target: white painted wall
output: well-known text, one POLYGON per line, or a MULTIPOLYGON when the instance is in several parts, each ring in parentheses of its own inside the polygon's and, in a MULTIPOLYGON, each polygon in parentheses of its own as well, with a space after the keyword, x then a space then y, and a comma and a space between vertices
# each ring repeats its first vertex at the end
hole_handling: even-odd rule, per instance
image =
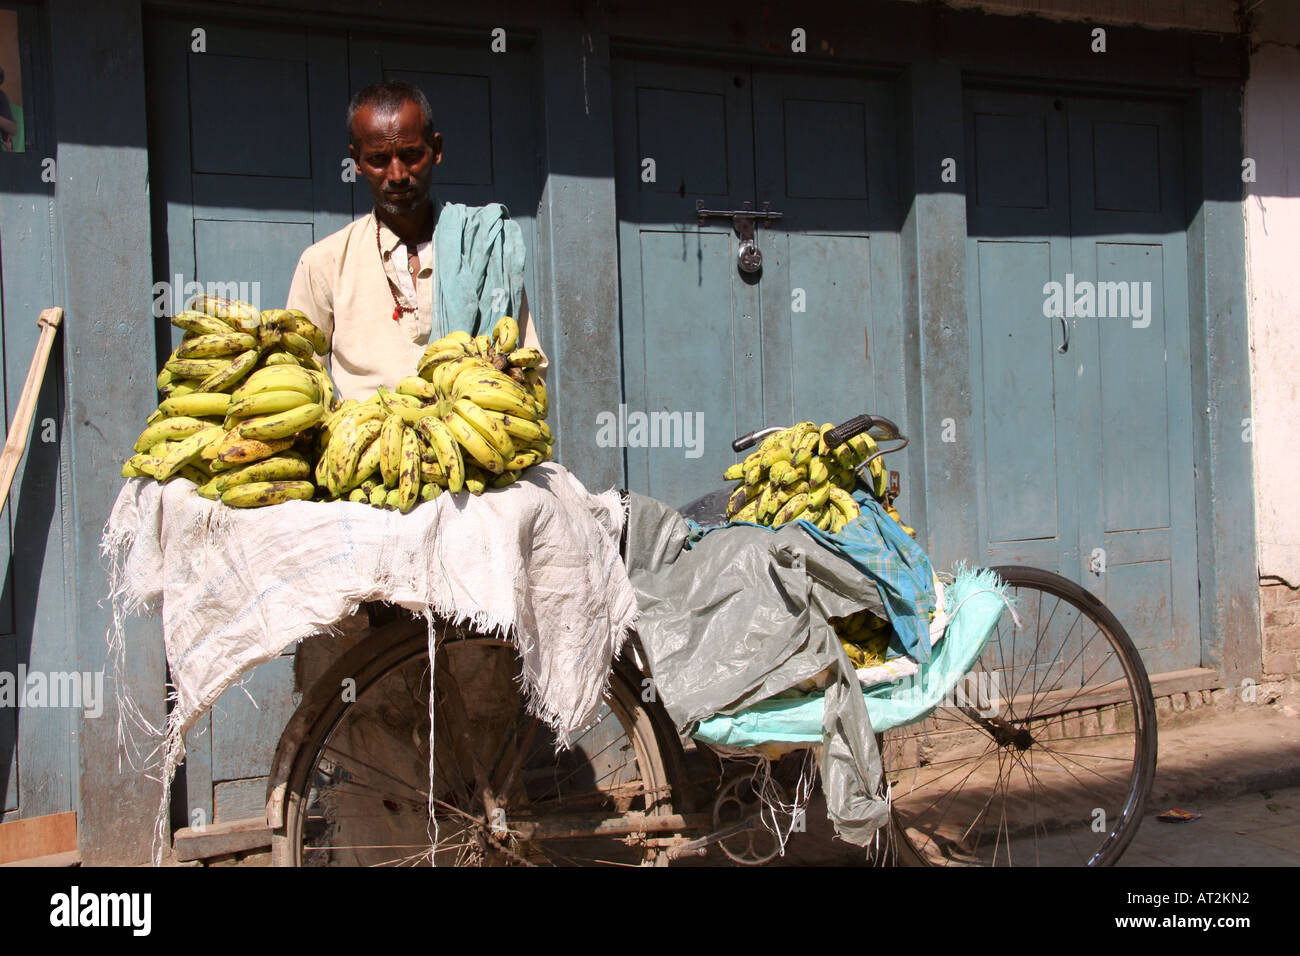
POLYGON ((1300 426, 1300 49, 1287 43, 1264 41, 1253 52, 1245 99, 1245 154, 1256 161, 1257 182, 1248 185, 1244 212, 1247 240, 1248 284, 1252 350, 1252 390, 1259 568, 1261 576, 1279 576, 1292 586, 1300 586, 1300 445, 1296 441, 1300 426))

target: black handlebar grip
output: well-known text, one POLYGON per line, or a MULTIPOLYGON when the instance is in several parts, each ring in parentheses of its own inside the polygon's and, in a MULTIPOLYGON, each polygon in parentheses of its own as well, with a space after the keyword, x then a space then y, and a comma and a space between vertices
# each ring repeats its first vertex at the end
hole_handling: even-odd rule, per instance
POLYGON ((827 445, 831 447, 836 447, 854 436, 868 431, 872 428, 878 426, 887 430, 889 434, 878 437, 889 440, 898 439, 904 439, 897 425, 885 417, 876 415, 860 415, 827 431, 825 438, 827 445))
POLYGON ((832 448, 837 447, 854 436, 868 431, 876 424, 877 419, 871 415, 866 414, 857 416, 829 430, 825 436, 826 444, 832 448))
POLYGON ((731 444, 734 452, 738 453, 750 447, 755 444, 756 440, 755 432, 752 431, 735 439, 731 444))

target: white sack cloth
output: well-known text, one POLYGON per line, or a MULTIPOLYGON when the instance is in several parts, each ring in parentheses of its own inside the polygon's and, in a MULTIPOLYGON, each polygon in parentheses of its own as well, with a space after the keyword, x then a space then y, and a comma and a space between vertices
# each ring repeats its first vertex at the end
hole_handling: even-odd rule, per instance
MULTIPOLYGON (((548 723, 562 740, 594 720, 615 658, 637 616, 636 600, 617 546, 627 514, 616 491, 593 496, 564 467, 548 462, 529 469, 515 484, 478 496, 445 494, 405 515, 350 502, 287 502, 267 509, 233 509, 195 495, 192 483, 180 478, 161 485, 149 479, 129 479, 118 496, 100 546, 109 561, 113 624, 108 636, 111 659, 121 662, 123 615, 161 610, 165 648, 173 684, 171 713, 163 730, 144 724, 130 701, 119 700, 119 715, 161 737, 161 773, 165 792, 184 752, 183 735, 226 689, 257 664, 271 659, 294 642, 329 629, 367 601, 382 600, 404 606, 433 623, 444 621, 510 635, 523 659, 524 689, 530 711, 548 723)), ((160 809, 154 852, 160 855, 166 819, 160 809)))

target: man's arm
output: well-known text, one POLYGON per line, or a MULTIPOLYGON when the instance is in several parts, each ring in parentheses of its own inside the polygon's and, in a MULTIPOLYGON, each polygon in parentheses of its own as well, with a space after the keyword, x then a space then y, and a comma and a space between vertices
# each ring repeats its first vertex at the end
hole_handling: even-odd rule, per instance
POLYGON ((334 325, 331 290, 309 248, 300 258, 293 277, 285 308, 299 310, 308 316, 325 334, 332 347, 332 337, 334 325))
POLYGON ((545 379, 549 361, 537 335, 536 329, 529 310, 526 290, 523 291, 518 319, 517 320, 520 331, 520 339, 522 347, 536 348, 543 356, 541 363, 536 367, 541 376, 545 379))

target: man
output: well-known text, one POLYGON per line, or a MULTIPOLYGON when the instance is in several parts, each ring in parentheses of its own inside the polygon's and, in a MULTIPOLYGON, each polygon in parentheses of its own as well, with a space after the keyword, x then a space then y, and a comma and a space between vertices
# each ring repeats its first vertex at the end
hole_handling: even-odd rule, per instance
MULTIPOLYGON (((308 248, 299 260, 286 306, 306 313, 331 338, 331 372, 341 398, 364 398, 381 386, 393 387, 399 379, 413 374, 429 341, 472 322, 481 323, 477 331, 490 334, 492 316, 477 303, 515 301, 507 289, 484 288, 484 275, 470 276, 458 271, 461 262, 435 262, 435 249, 440 245, 454 256, 469 242, 494 243, 492 256, 476 255, 474 262, 512 260, 510 270, 518 287, 518 320, 522 345, 540 348, 522 291, 522 246, 517 225, 505 218, 504 207, 446 207, 447 229, 437 234, 442 216, 429 194, 433 168, 442 161, 442 135, 434 130, 431 108, 424 94, 412 84, 395 81, 367 85, 352 98, 347 115, 351 157, 369 185, 375 210, 308 248), (442 285, 458 284, 456 289, 438 288, 442 285), (470 230, 446 235, 452 229, 470 230)), ((498 270, 495 281, 509 286, 507 273, 498 270)))

